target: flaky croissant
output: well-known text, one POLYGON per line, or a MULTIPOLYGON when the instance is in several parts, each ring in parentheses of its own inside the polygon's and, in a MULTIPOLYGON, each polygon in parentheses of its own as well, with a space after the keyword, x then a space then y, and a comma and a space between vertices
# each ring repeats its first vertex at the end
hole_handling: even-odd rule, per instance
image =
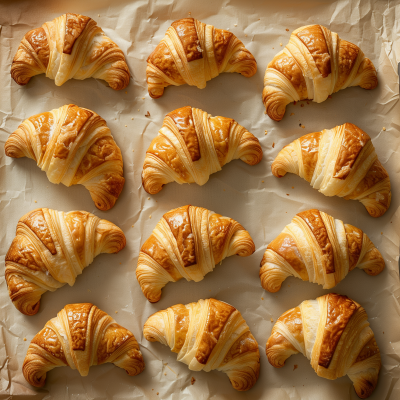
POLYGON ((251 166, 260 162, 262 158, 262 150, 257 138, 232 119, 223 117, 213 117, 199 109, 188 106, 170 112, 165 118, 157 137, 152 141, 147 151, 143 167, 142 177, 143 187, 150 194, 158 193, 164 184, 175 181, 180 184, 194 182, 203 186, 209 179, 210 175, 221 170, 222 166, 234 159, 240 159, 251 166))
POLYGON ((261 262, 260 276, 262 287, 270 292, 277 292, 281 287, 282 282, 289 276, 294 276, 303 280, 320 284, 325 289, 333 288, 352 270, 357 267, 363 270, 368 274, 374 276, 380 273, 385 267, 384 259, 378 250, 363 231, 351 225, 346 224, 321 211, 314 209, 298 213, 290 224, 285 227, 281 234, 269 244, 261 262))
POLYGON ((378 83, 376 70, 372 62, 367 58, 359 47, 342 39, 335 33, 320 25, 309 25, 296 29, 291 35, 288 45, 280 52, 274 58, 268 65, 264 78, 263 101, 266 108, 266 112, 274 121, 279 121, 283 118, 287 105, 291 102, 308 99, 318 103, 325 101, 331 94, 351 86, 360 86, 365 89, 374 89, 378 83))
POLYGON ((210 272, 225 258, 235 254, 243 257, 251 255, 255 250, 255 246, 248 232, 237 222, 231 218, 225 217, 203 208, 188 205, 170 211, 163 216, 150 236, 143 245, 140 251, 136 272, 137 279, 146 298, 151 302, 159 302, 162 288, 169 282, 175 282, 183 278, 197 282, 202 280, 206 274, 210 272))
POLYGON ((381 364, 380 353, 373 332, 369 326, 365 309, 356 302, 345 296, 331 293, 312 300, 305 300, 297 307, 287 311, 278 319, 267 342, 266 353, 270 364, 278 368, 283 367, 287 358, 296 353, 301 353, 311 361, 311 365, 318 376, 333 380, 347 374, 352 381, 357 395, 361 398, 366 398, 370 396, 376 387, 381 364))
POLYGON ((101 253, 116 253, 125 247, 126 240, 122 230, 112 223, 85 211, 73 211, 66 213, 45 208, 39 208, 28 213, 20 219, 17 226, 16 235, 5 257, 5 277, 8 287, 9 295, 15 307, 25 315, 35 315, 39 309, 41 296, 47 291, 54 291, 67 283, 71 286, 74 285, 76 277, 81 274, 84 268, 91 264, 94 258, 101 253))
POLYGON ((137 341, 131 332, 118 324, 112 317, 92 304, 88 303, 68 304, 54 318, 47 322, 45 326, 32 340, 28 349, 22 368, 23 374, 28 383, 36 387, 44 387, 47 372, 57 367, 68 366, 73 369, 77 369, 81 376, 87 376, 90 366, 113 362, 117 366, 124 369, 131 376, 137 375, 144 370, 145 364, 137 341))
POLYGON ((35 160, 40 168, 45 171, 50 182, 58 184, 62 183, 67 186, 81 184, 87 188, 97 208, 104 211, 113 207, 123 188, 125 181, 123 174, 123 162, 121 152, 104 120, 93 111, 70 104, 51 111, 35 115, 25 120, 10 136, 5 144, 5 152, 7 156, 15 158, 27 157, 35 160))
POLYGON ((331 129, 326 129, 321 132, 310 133, 301 137, 283 148, 275 159, 272 165, 272 173, 277 177, 283 177, 287 172, 294 173, 305 179, 316 189, 327 196, 337 196, 360 201, 365 207, 371 216, 378 217, 384 214, 390 206, 391 200, 391 186, 388 173, 378 160, 373 144, 369 135, 350 122, 331 129))
POLYGON ((26 85, 32 76, 45 73, 47 77, 54 80, 56 85, 60 86, 72 78, 81 80, 92 77, 104 80, 115 90, 123 90, 130 82, 130 73, 124 55, 120 48, 109 38, 104 33, 94 20, 88 17, 77 14, 67 13, 49 22, 44 23, 42 27, 30 31, 25 35, 20 44, 11 66, 11 75, 15 82, 21 85, 26 85))
POLYGON ((259 377, 260 359, 258 344, 245 321, 238 310, 229 304, 212 298, 185 305, 178 304, 165 310, 159 311, 149 317, 143 328, 144 337, 151 342, 157 341, 170 347, 173 352, 178 353, 177 360, 187 364, 190 370, 198 371, 202 370, 208 372, 214 369, 227 373, 233 387, 237 390, 242 391, 248 390, 253 387, 259 377))
POLYGON ((177 86, 184 84, 195 86, 201 89, 206 87, 206 82, 224 72, 237 72, 246 77, 252 77, 257 72, 257 64, 253 56, 233 33, 221 29, 217 29, 212 25, 207 25, 193 18, 186 18, 173 22, 165 36, 148 58, 146 73, 149 95, 153 98, 158 98, 163 95, 165 87, 172 85, 177 86))

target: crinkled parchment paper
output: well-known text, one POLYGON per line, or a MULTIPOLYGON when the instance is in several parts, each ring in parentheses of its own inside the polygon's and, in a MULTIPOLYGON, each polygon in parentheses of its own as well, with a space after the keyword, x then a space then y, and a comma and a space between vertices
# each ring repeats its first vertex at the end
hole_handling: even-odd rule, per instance
POLYGON ((315 207, 364 230, 383 254, 387 267, 378 277, 371 277, 359 270, 352 271, 333 291, 350 296, 364 306, 381 351, 383 364, 378 385, 371 399, 400 399, 400 290, 398 266, 399 247, 400 197, 400 121, 397 64, 400 60, 400 1, 256 1, 250 0, 132 1, 110 0, 26 1, 0 3, 0 58, 1 62, 0 131, 0 242, 1 266, 14 235, 18 219, 33 208, 46 207, 67 211, 78 209, 90 211, 119 225, 127 235, 127 247, 117 255, 99 255, 78 279, 74 287, 65 286, 55 292, 44 294, 39 313, 31 318, 20 314, 10 302, 4 277, 4 267, 0 267, 0 399, 137 399, 301 399, 357 399, 348 376, 332 381, 317 377, 307 359, 300 354, 291 357, 281 370, 270 366, 265 355, 265 346, 274 322, 287 309, 326 293, 320 286, 293 278, 287 279, 278 293, 270 294, 262 289, 258 276, 259 264, 266 246, 298 212, 315 207), (71 103, 94 110, 105 119, 123 153, 126 185, 114 208, 107 213, 97 210, 84 187, 53 186, 31 160, 6 158, 2 149, 7 138, 26 117, 71 103), (200 283, 182 281, 166 285, 160 302, 151 305, 143 296, 135 276, 135 270, 140 247, 166 211, 187 204, 201 206, 236 219, 248 229, 256 244, 256 252, 248 258, 229 257, 200 283), (225 374, 218 372, 193 372, 176 360, 176 355, 159 343, 149 343, 143 337, 141 328, 150 314, 177 303, 186 303, 212 297, 228 302, 240 310, 260 345, 261 371, 258 383, 248 393, 235 392, 225 374), (251 167, 238 160, 227 165, 204 186, 169 184, 157 195, 149 196, 141 186, 141 172, 146 149, 159 130, 166 112, 188 105, 200 108, 212 114, 234 118, 260 139, 265 158, 259 165, 251 167), (287 43, 291 32, 298 27, 314 23, 322 24, 359 46, 378 68, 379 86, 372 91, 349 87, 321 104, 303 102, 289 105, 284 120, 277 124, 264 114, 261 96, 266 65, 287 43), (355 123, 371 136, 380 160, 388 171, 392 182, 392 206, 382 218, 372 219, 359 202, 325 197, 300 178, 290 174, 280 180, 272 176, 270 164, 281 148, 301 135, 346 123, 355 123), (146 364, 145 372, 132 378, 111 364, 93 367, 85 378, 66 366, 49 372, 45 389, 36 390, 24 381, 21 368, 31 338, 67 303, 92 302, 133 332, 140 344, 146 364), (43 75, 35 77, 24 87, 20 87, 10 78, 10 65, 19 43, 26 32, 66 12, 80 13, 92 17, 126 54, 133 78, 127 90, 115 92, 97 80, 70 81, 59 88, 43 75), (146 60, 173 21, 190 15, 217 28, 228 29, 240 38, 258 61, 258 72, 249 80, 237 74, 224 74, 207 83, 205 90, 187 86, 167 88, 163 97, 157 100, 149 99, 145 78, 146 60))

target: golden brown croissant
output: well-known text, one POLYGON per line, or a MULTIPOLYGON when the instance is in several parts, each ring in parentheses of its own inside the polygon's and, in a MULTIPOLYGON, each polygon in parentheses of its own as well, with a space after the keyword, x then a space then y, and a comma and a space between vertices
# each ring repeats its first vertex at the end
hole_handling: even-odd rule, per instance
POLYGON ((35 115, 25 120, 8 139, 5 144, 5 152, 7 156, 15 158, 27 157, 35 160, 40 168, 45 171, 50 182, 58 184, 62 183, 67 186, 78 184, 84 185, 88 189, 96 207, 102 210, 107 210, 113 207, 123 188, 125 180, 123 176, 123 162, 121 152, 114 140, 104 119, 93 111, 70 104, 51 111, 35 115))
POLYGON ((81 376, 87 376, 90 366, 113 362, 117 366, 124 369, 131 376, 137 375, 145 369, 144 361, 137 342, 133 334, 128 330, 117 324, 113 318, 90 303, 68 304, 54 318, 47 322, 44 328, 32 339, 22 368, 25 379, 32 385, 38 387, 44 387, 47 372, 57 367, 68 366, 73 369, 77 369, 81 376))
POLYGON ((201 110, 187 106, 170 112, 165 118, 157 137, 152 141, 147 151, 143 167, 142 178, 144 189, 151 194, 158 193, 164 184, 175 181, 180 184, 195 182, 200 185, 204 185, 208 181, 210 174, 220 171, 222 166, 228 163, 233 159, 240 159, 251 166, 260 162, 262 158, 262 150, 257 138, 232 119, 223 117, 213 117, 201 110))
POLYGON ((257 72, 257 65, 253 56, 233 33, 221 29, 217 29, 212 25, 207 25, 193 18, 186 18, 173 22, 165 36, 148 58, 146 72, 149 95, 153 98, 158 98, 163 95, 165 87, 172 85, 178 86, 185 84, 196 86, 201 89, 206 87, 206 82, 224 72, 237 72, 246 77, 252 77, 257 72))
POLYGON ((278 368, 283 367, 285 362, 292 354, 301 353, 309 359, 313 368, 318 376, 333 380, 347 374, 352 381, 357 395, 361 398, 368 398, 376 387, 381 363, 380 353, 373 332, 369 326, 365 309, 357 303, 346 296, 331 293, 312 300, 305 300, 297 307, 287 311, 276 322, 266 346, 266 354, 271 365, 278 368))
POLYGON ((54 291, 67 283, 71 286, 75 283, 76 277, 81 274, 84 268, 91 264, 94 258, 101 253, 116 253, 125 247, 126 240, 122 230, 112 223, 85 211, 73 211, 66 213, 45 208, 39 208, 28 213, 21 218, 18 223, 15 237, 5 258, 5 277, 8 287, 9 295, 15 306, 19 311, 27 315, 35 315, 39 310, 41 295, 47 291, 54 291))
POLYGON ((376 70, 372 63, 364 54, 358 46, 339 38, 337 34, 320 25, 309 25, 296 29, 291 35, 288 45, 280 52, 274 58, 268 65, 264 78, 263 101, 266 108, 266 112, 274 121, 279 121, 283 118, 287 105, 291 102, 308 99, 320 103, 324 101, 333 93, 351 86, 360 86, 365 89, 374 89, 378 83, 376 70))
POLYGON ((214 369, 224 372, 228 375, 232 385, 236 390, 243 391, 248 390, 253 387, 259 377, 260 359, 258 345, 249 328, 239 311, 229 304, 211 298, 186 305, 178 304, 165 310, 159 311, 149 317, 143 328, 144 337, 151 342, 157 341, 170 347, 173 352, 178 353, 177 360, 187 364, 190 370, 198 371, 202 370, 208 372, 214 369))
POLYGON ((243 257, 251 255, 255 250, 255 246, 248 232, 237 222, 231 218, 225 217, 203 208, 188 205, 170 211, 163 216, 150 236, 143 245, 140 251, 136 272, 137 279, 146 298, 151 302, 158 302, 161 296, 161 289, 169 282, 175 282, 183 278, 197 282, 202 280, 206 274, 210 272, 225 258, 235 254, 243 257))
POLYGON ((368 274, 374 276, 380 273, 386 267, 382 255, 363 231, 351 225, 345 224, 341 221, 336 219, 321 211, 314 209, 301 212, 295 216, 290 224, 285 227, 281 234, 269 244, 261 262, 260 276, 262 287, 270 292, 277 292, 281 287, 282 282, 289 276, 294 276, 303 280, 320 284, 325 289, 333 288, 352 270, 357 267, 363 270, 368 274))
POLYGON ((130 82, 130 73, 123 52, 111 39, 107 37, 95 21, 88 17, 77 14, 67 13, 49 22, 44 23, 42 27, 29 31, 22 40, 12 63, 11 76, 19 85, 26 85, 32 76, 45 73, 47 77, 54 80, 56 85, 60 86, 72 78, 81 80, 92 77, 107 81, 111 88, 118 90, 124 89, 130 82))
POLYGON ((337 196, 360 201, 365 207, 371 216, 378 217, 384 214, 390 206, 391 200, 391 186, 388 174, 379 161, 369 135, 350 122, 331 129, 326 129, 321 132, 310 133, 301 137, 283 148, 275 159, 272 165, 272 173, 277 177, 282 177, 288 172, 294 173, 305 179, 316 189, 327 196, 337 196))

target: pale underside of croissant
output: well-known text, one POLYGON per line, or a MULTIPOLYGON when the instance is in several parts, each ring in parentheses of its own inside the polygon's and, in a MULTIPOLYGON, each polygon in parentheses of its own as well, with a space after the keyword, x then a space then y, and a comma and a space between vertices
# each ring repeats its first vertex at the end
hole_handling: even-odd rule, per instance
POLYGON ((77 369, 81 376, 87 376, 90 366, 108 363, 113 363, 120 368, 124 368, 130 376, 135 376, 144 370, 145 364, 137 341, 132 333, 125 328, 117 324, 113 318, 90 303, 68 304, 54 318, 47 322, 44 328, 32 339, 22 367, 24 377, 30 384, 36 387, 44 386, 47 372, 57 367, 68 366, 73 369, 77 369))
POLYGON ((41 208, 32 211, 21 218, 18 223, 15 237, 5 258, 5 277, 8 287, 9 295, 15 306, 19 311, 27 315, 35 315, 39 309, 41 296, 47 291, 54 291, 67 283, 72 286, 75 282, 76 277, 81 274, 84 268, 91 264, 94 258, 101 253, 116 253, 125 247, 126 240, 122 230, 110 222, 99 218, 92 214, 84 211, 73 211, 66 213, 45 208, 41 208))
POLYGON ((261 262, 260 276, 262 287, 270 292, 277 292, 281 287, 282 282, 289 276, 294 276, 303 280, 320 284, 325 289, 333 288, 352 270, 357 267, 363 270, 368 274, 374 276, 380 273, 385 267, 384 259, 378 250, 363 231, 353 226, 336 219, 321 211, 315 209, 299 213, 295 216, 290 224, 286 226, 280 235, 269 244, 261 262))
POLYGON ((148 58, 146 72, 149 95, 153 98, 158 98, 163 95, 165 87, 172 85, 177 86, 186 84, 200 88, 205 88, 206 82, 224 72, 237 72, 246 77, 252 77, 257 72, 257 65, 253 56, 236 36, 228 31, 216 28, 212 25, 208 25, 192 18, 185 18, 172 23, 165 36, 148 58))
POLYGON ((339 38, 337 34, 320 25, 310 25, 299 28, 292 33, 288 44, 282 51, 278 53, 268 65, 264 78, 263 101, 266 108, 266 112, 274 121, 279 121, 283 118, 287 105, 292 102, 308 99, 320 103, 324 101, 333 93, 351 86, 359 86, 365 89, 374 89, 378 83, 376 70, 372 62, 366 57, 358 46, 339 38))
POLYGON ((255 250, 255 246, 248 232, 237 222, 229 217, 225 217, 203 208, 188 205, 170 211, 163 216, 150 236, 143 245, 140 251, 136 272, 137 279, 146 298, 151 302, 156 302, 160 299, 162 288, 169 282, 175 282, 183 278, 197 282, 202 280, 206 274, 210 272, 225 258, 235 254, 243 257, 251 255, 255 250))
POLYGON ((304 301, 297 307, 287 311, 276 322, 266 346, 266 354, 271 365, 278 368, 283 367, 287 358, 296 353, 301 353, 309 359, 313 368, 318 376, 333 380, 347 374, 352 381, 357 395, 361 398, 366 398, 371 395, 377 384, 381 363, 380 353, 373 332, 369 326, 365 309, 357 303, 346 296, 331 293, 313 300, 304 301))
POLYGON ((35 115, 25 120, 10 136, 5 144, 5 152, 7 156, 15 158, 27 157, 35 160, 41 170, 45 171, 50 182, 57 184, 61 183, 67 186, 81 184, 87 188, 97 208, 104 211, 113 207, 123 188, 124 184, 122 154, 104 120, 93 111, 70 104, 51 111, 35 115))
POLYGON ((310 133, 301 137, 283 148, 275 159, 272 165, 272 173, 277 177, 282 177, 288 172, 298 175, 306 180, 316 189, 327 196, 337 196, 360 201, 365 207, 371 216, 378 217, 384 214, 390 206, 391 200, 391 186, 388 174, 378 159, 373 145, 370 136, 353 124, 347 123, 331 129, 326 129, 321 132, 310 133))
POLYGON ((221 170, 222 166, 234 159, 240 159, 251 166, 260 162, 262 158, 262 150, 257 138, 232 119, 223 117, 213 117, 201 110, 187 106, 170 112, 165 118, 162 127, 157 136, 151 143, 147 151, 143 167, 142 178, 144 189, 151 194, 159 193, 163 185, 174 181, 180 183, 196 183, 203 186, 208 180, 210 175, 221 170))
POLYGON ((124 55, 120 48, 109 38, 104 33, 94 20, 88 17, 77 14, 68 13, 42 25, 42 27, 29 31, 22 40, 13 61, 11 69, 11 77, 20 85, 26 85, 31 77, 40 74, 45 73, 47 77, 54 80, 56 85, 60 86, 72 78, 82 80, 91 77, 104 80, 115 90, 123 90, 130 82, 130 73, 124 55))
POLYGON ((202 370, 208 372, 215 369, 227 374, 233 387, 237 390, 242 391, 248 390, 253 387, 259 377, 260 359, 258 344, 245 321, 238 310, 229 304, 211 298, 186 305, 179 304, 162 311, 157 312, 150 317, 145 324, 143 330, 144 337, 151 342, 157 341, 170 347, 172 351, 178 354, 176 359, 186 364, 190 370, 198 371, 202 370))

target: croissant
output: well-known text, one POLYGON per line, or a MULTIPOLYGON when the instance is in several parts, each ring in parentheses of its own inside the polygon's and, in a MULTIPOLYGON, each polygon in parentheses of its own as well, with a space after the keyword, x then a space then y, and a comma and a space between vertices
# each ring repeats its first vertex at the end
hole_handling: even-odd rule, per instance
POLYGON ((229 304, 212 298, 185 305, 178 304, 165 310, 159 311, 149 317, 143 328, 144 337, 151 342, 157 341, 170 347, 173 352, 178 353, 177 360, 187 364, 190 370, 198 371, 202 370, 208 372, 214 369, 221 371, 227 374, 233 387, 240 391, 246 391, 253 387, 259 377, 260 359, 258 343, 251 333, 249 328, 239 311, 229 304))
POLYGON ((164 215, 140 250, 136 272, 137 279, 146 298, 151 302, 158 302, 161 296, 161 289, 169 282, 175 282, 183 278, 197 282, 202 280, 207 273, 212 272, 216 264, 221 263, 223 259, 235 254, 244 257, 251 255, 255 250, 255 246, 248 232, 237 222, 231 218, 225 217, 203 208, 188 205, 170 211, 164 215))
POLYGON ((320 103, 324 101, 333 93, 351 86, 360 86, 365 89, 374 89, 378 83, 376 70, 372 62, 367 58, 359 47, 347 41, 340 39, 337 33, 332 32, 328 29, 320 25, 307 25, 299 28, 292 32, 288 45, 280 52, 274 58, 268 65, 264 78, 263 100, 268 116, 275 121, 279 121, 283 118, 287 105, 291 102, 308 99, 320 103))
POLYGON ((159 192, 164 184, 175 181, 180 184, 195 182, 200 185, 204 185, 208 180, 211 174, 221 170, 222 166, 228 163, 233 159, 240 159, 251 166, 260 162, 262 158, 262 150, 257 138, 232 119, 223 117, 213 117, 201 110, 187 106, 173 111, 166 115, 158 135, 151 143, 147 151, 143 167, 142 180, 144 189, 151 194, 155 194, 159 192))
POLYGON ((15 307, 25 315, 35 315, 39 309, 41 296, 47 291, 54 291, 67 283, 71 286, 74 285, 76 277, 81 274, 84 268, 91 264, 94 258, 101 253, 116 253, 125 247, 126 240, 122 230, 112 223, 85 211, 73 211, 66 213, 45 208, 39 208, 28 213, 21 218, 18 223, 15 237, 5 257, 5 277, 8 287, 9 295, 15 307))
POLYGON ((77 369, 81 376, 87 376, 91 365, 98 365, 106 363, 113 363, 117 366, 124 369, 131 376, 137 375, 145 369, 144 361, 137 342, 133 334, 125 328, 117 324, 111 316, 90 303, 67 304, 54 318, 47 322, 45 326, 31 341, 22 368, 23 374, 28 383, 36 387, 44 387, 47 372, 57 367, 68 366, 73 369, 77 369))
POLYGON ((30 31, 26 33, 19 46, 11 67, 11 76, 18 85, 26 85, 33 76, 44 73, 49 78, 54 80, 56 85, 60 86, 72 78, 82 80, 90 77, 105 80, 112 89, 119 90, 126 88, 130 80, 130 73, 123 53, 119 47, 109 38, 104 33, 94 20, 88 17, 77 14, 68 13, 44 24, 39 28, 30 31))
POLYGON ((309 359, 313 368, 318 376, 333 380, 347 374, 352 381, 356 392, 359 397, 364 399, 370 396, 376 387, 381 363, 380 353, 373 332, 369 326, 365 309, 356 302, 345 296, 332 293, 311 300, 304 301, 297 307, 287 311, 278 319, 267 342, 266 349, 266 354, 271 365, 277 368, 283 367, 287 358, 296 353, 301 353, 309 359))
POLYGON ((257 72, 257 64, 253 56, 233 33, 221 29, 217 29, 212 25, 208 25, 192 18, 186 18, 174 21, 167 31, 165 36, 148 58, 146 73, 149 95, 153 98, 158 98, 163 95, 165 87, 172 85, 177 86, 187 84, 202 89, 206 87, 206 82, 224 72, 237 72, 246 77, 252 77, 257 72))
POLYGON ((97 208, 104 211, 113 207, 123 188, 125 181, 123 174, 123 162, 121 152, 114 140, 104 119, 93 111, 70 104, 54 110, 35 115, 25 120, 8 139, 5 144, 5 152, 7 156, 15 158, 27 157, 35 160, 40 168, 45 171, 50 182, 58 184, 62 183, 67 186, 78 184, 84 185, 88 189, 97 208))
POLYGON ((391 186, 388 173, 378 160, 375 150, 369 135, 353 124, 347 123, 331 129, 326 129, 321 132, 310 133, 301 137, 283 148, 275 159, 272 165, 272 173, 277 177, 282 177, 288 172, 294 173, 305 179, 316 189, 327 196, 337 196, 360 201, 372 217, 378 217, 384 214, 390 206, 391 200, 391 186))
POLYGON ((325 289, 333 288, 352 270, 357 267, 363 270, 368 274, 374 276, 380 273, 386 267, 382 255, 363 231, 351 225, 346 224, 321 211, 314 209, 301 212, 295 216, 290 224, 286 226, 280 235, 269 244, 261 262, 260 276, 262 287, 270 292, 277 292, 281 287, 282 282, 289 276, 294 276, 303 280, 320 284, 325 289))

